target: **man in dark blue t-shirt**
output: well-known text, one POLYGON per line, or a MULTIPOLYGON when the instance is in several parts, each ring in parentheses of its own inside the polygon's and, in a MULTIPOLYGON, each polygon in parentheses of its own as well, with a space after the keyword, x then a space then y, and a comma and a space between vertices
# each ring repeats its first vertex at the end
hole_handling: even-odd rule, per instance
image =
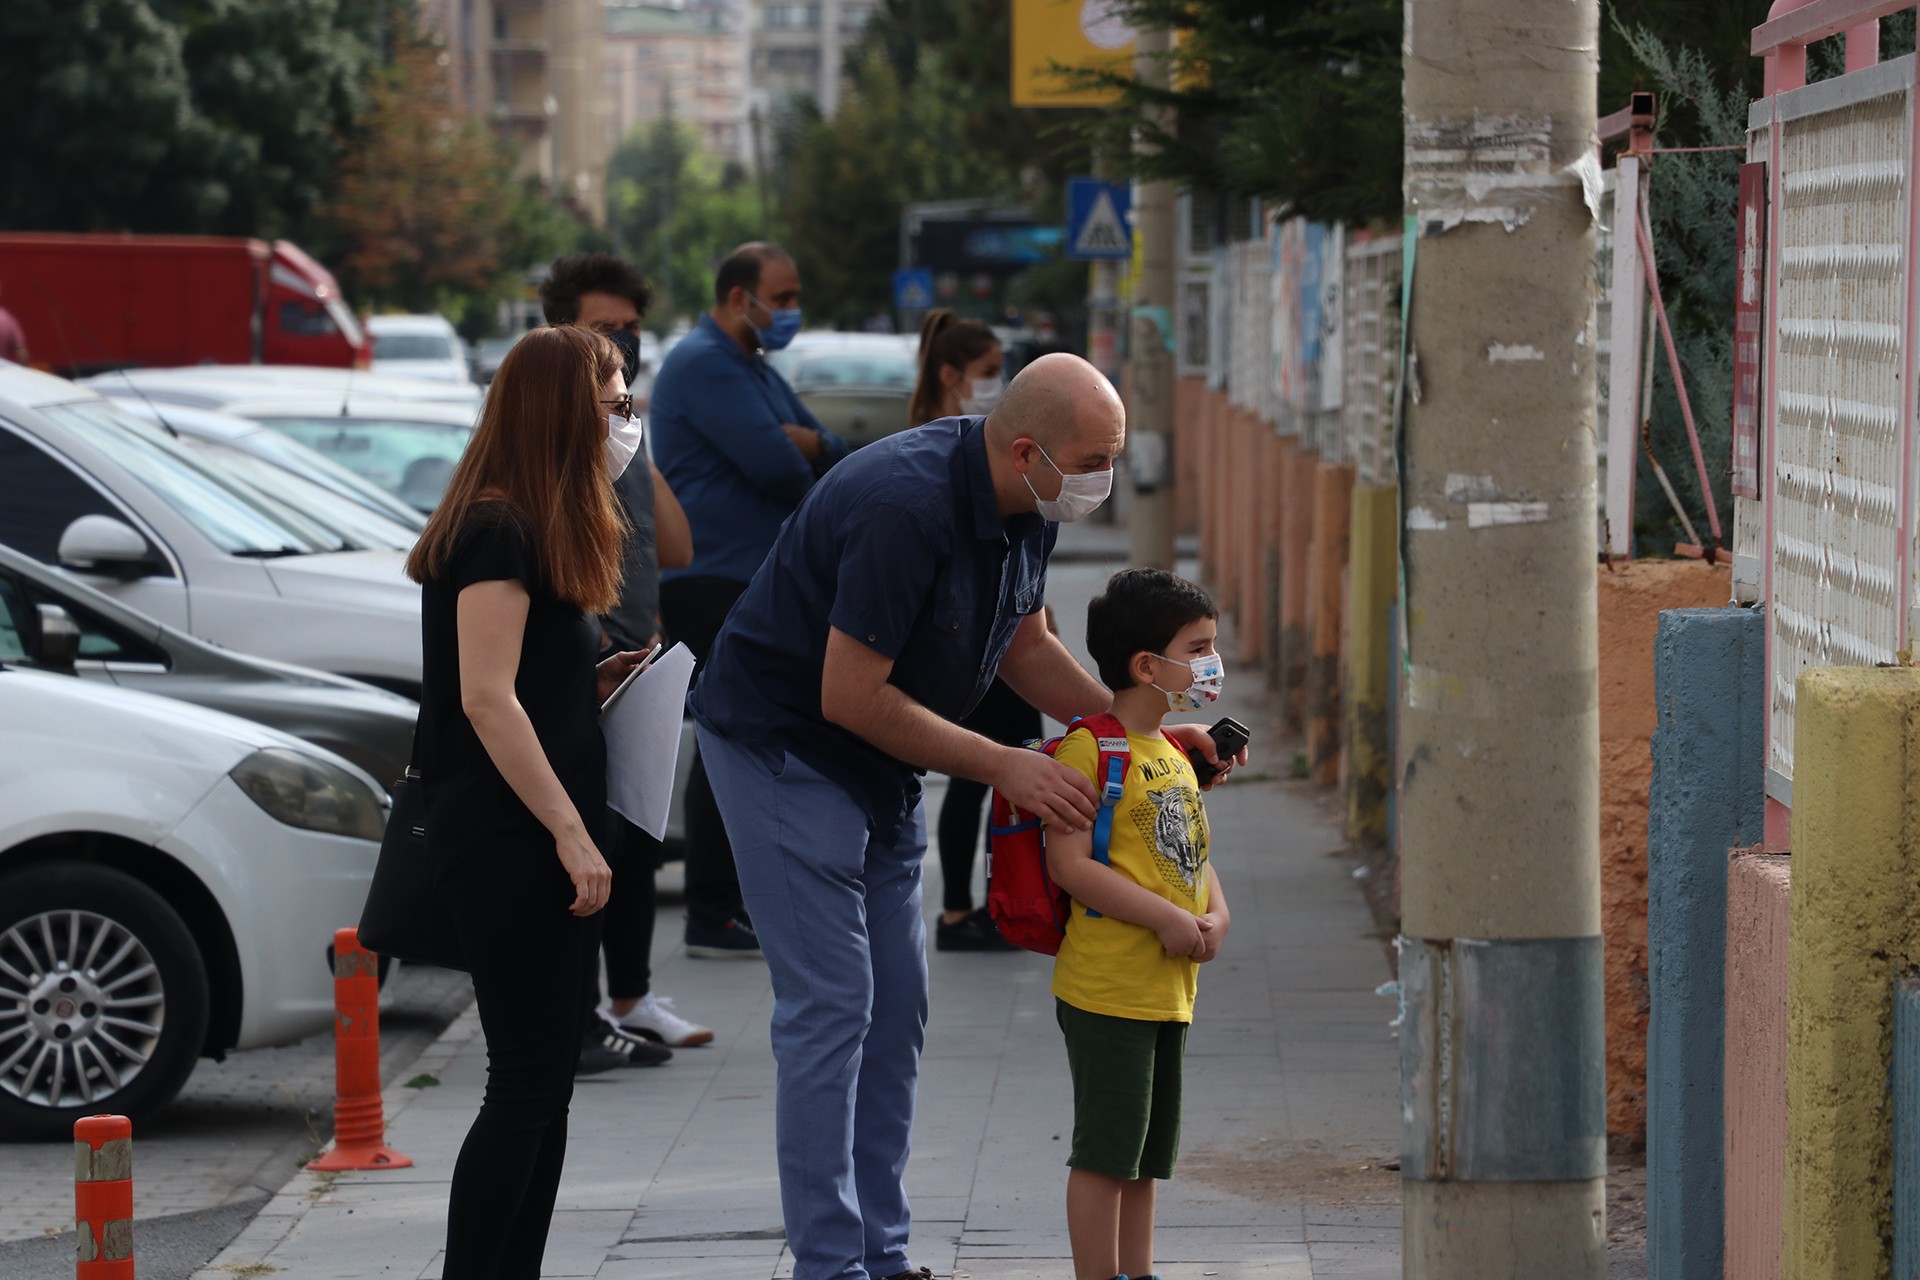
POLYGON ((720 632, 690 705, 774 987, 773 1043, 778 1070, 777 1136, 783 1205, 796 1280, 889 1280, 910 1275, 904 1172, 928 1001, 920 870, 926 844, 918 775, 929 769, 993 784, 1025 810, 1072 830, 1091 826, 1098 800, 1087 779, 1038 752, 998 744, 955 725, 998 675, 1022 697, 1062 721, 1107 710, 1112 694, 1077 663, 1044 623, 1045 573, 1060 521, 1082 518, 1106 499, 1124 436, 1124 409, 1105 377, 1078 356, 1050 355, 1022 371, 990 416, 944 419, 865 447, 827 474, 800 505, 720 632))
MULTIPOLYGON (((695 551, 692 564, 662 574, 660 604, 666 631, 704 662, 724 619, 766 556, 782 524, 822 474, 847 454, 848 445, 817 421, 765 355, 786 347, 801 327, 800 277, 793 259, 775 246, 756 242, 739 247, 722 262, 716 274, 713 307, 666 357, 652 387, 650 411, 654 458, 689 518, 695 551)), ((690 956, 758 956, 758 943, 742 906, 730 850, 701 755, 696 754, 688 781, 686 805, 686 943, 690 956)))

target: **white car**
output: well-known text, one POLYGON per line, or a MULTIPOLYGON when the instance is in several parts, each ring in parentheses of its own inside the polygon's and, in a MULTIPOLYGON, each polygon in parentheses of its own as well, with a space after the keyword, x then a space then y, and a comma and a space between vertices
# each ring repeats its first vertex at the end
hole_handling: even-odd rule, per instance
POLYGON ((386 315, 369 318, 365 327, 373 343, 372 371, 377 374, 389 374, 470 385, 470 368, 463 344, 452 324, 440 315, 386 315))
POLYGON ((256 421, 286 435, 390 493, 422 513, 436 508, 455 467, 474 431, 478 417, 472 410, 446 403, 387 401, 356 398, 346 412, 327 399, 281 397, 268 400, 236 400, 222 407, 226 413, 256 421))
POLYGON ((58 564, 113 598, 176 628, 234 649, 349 676, 418 698, 421 666, 419 588, 403 575, 404 552, 392 550, 343 551, 240 486, 170 436, 73 383, 17 367, 0 367, 0 541, 44 563, 58 564))
POLYGON ((239 452, 311 481, 416 535, 424 526, 426 517, 394 495, 309 448, 258 421, 206 409, 114 396, 114 403, 136 416, 160 426, 182 439, 223 458, 239 452))
POLYGON ((81 381, 104 395, 145 397, 157 403, 183 404, 203 408, 217 408, 236 399, 259 399, 286 396, 330 398, 336 407, 363 399, 441 402, 468 406, 476 411, 483 397, 482 389, 468 382, 458 383, 329 367, 270 365, 198 365, 172 368, 142 368, 95 375, 81 381))
POLYGON ((176 1094, 200 1056, 296 1041, 325 1029, 333 1019, 332 977, 324 957, 334 929, 356 924, 377 853, 387 798, 373 780, 340 757, 264 726, 172 700, 54 674, 0 666, 0 1140, 68 1138, 75 1118, 105 1111, 147 1117, 176 1094))
MULTIPOLYGON (((85 383, 121 401, 133 394, 145 396, 144 416, 157 421, 175 407, 219 412, 270 427, 387 493, 415 512, 431 512, 437 505, 446 484, 477 423, 478 407, 454 401, 388 394, 385 385, 369 391, 366 386, 305 389, 291 383, 268 384, 211 376, 203 382, 181 377, 147 379, 148 371, 132 371, 132 392, 119 374, 89 380, 85 383)), ((184 376, 193 370, 163 371, 184 376)))

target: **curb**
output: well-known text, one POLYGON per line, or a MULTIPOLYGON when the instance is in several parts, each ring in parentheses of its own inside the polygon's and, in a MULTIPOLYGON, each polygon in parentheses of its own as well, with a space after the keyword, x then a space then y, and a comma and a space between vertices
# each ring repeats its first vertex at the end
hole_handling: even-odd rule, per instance
MULTIPOLYGON (((236 1275, 267 1274, 274 1270, 268 1258, 295 1231, 310 1208, 323 1202, 337 1175, 301 1168, 289 1179, 230 1244, 206 1266, 193 1273, 192 1280, 231 1280, 236 1275)), ((440 1073, 482 1034, 476 1003, 472 1003, 409 1064, 399 1068, 381 1094, 389 1132, 396 1117, 425 1091, 407 1087, 405 1081, 425 1072, 440 1073)))

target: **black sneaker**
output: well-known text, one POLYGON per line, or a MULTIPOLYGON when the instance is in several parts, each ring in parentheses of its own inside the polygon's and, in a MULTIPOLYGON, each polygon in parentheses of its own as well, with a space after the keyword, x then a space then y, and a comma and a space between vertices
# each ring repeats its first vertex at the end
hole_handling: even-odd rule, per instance
POLYGON ((601 1043, 614 1047, 614 1052, 624 1052, 626 1059, 621 1067, 657 1067, 672 1060, 674 1052, 662 1044, 657 1044, 638 1032, 630 1031, 603 1013, 594 1013, 595 1021, 600 1024, 591 1029, 591 1034, 597 1034, 601 1043))
POLYGON ((942 951, 1007 952, 1018 950, 1002 936, 987 910, 983 907, 952 923, 941 921, 937 923, 935 943, 936 949, 942 951))
POLYGON ((710 925, 689 919, 685 931, 685 943, 688 956, 698 958, 758 958, 763 954, 755 932, 744 920, 733 918, 718 926, 710 925))
POLYGON ((891 1276, 882 1278, 882 1280, 932 1280, 933 1274, 929 1268, 923 1266, 919 1268, 910 1270, 891 1276))
POLYGON ((619 1045, 610 1045, 590 1027, 585 1034, 582 1046, 575 1070, 575 1077, 595 1075, 629 1065, 627 1053, 619 1045))

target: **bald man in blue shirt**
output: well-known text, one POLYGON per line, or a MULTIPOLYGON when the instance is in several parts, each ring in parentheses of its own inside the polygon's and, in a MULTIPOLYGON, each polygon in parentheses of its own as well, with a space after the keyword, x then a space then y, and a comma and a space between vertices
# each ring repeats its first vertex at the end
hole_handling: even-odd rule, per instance
MULTIPOLYGON (((942 419, 866 447, 828 474, 800 505, 724 626, 691 700, 699 737, 774 983, 773 1046, 778 1065, 776 1134, 786 1231, 797 1280, 913 1280, 904 1175, 928 1004, 920 869, 926 846, 919 777, 928 769, 986 782, 1054 825, 1086 830, 1098 808, 1091 782, 1042 753, 995 743, 956 725, 997 676, 1039 709, 1063 721, 1108 710, 1112 697, 1044 625, 1046 567, 1061 521, 1083 517, 1105 500, 1125 434, 1123 407, 1108 381, 1084 359, 1052 354, 1023 369, 990 416, 942 419)), ((1203 727, 1168 726, 1184 745, 1215 758, 1203 727)))

